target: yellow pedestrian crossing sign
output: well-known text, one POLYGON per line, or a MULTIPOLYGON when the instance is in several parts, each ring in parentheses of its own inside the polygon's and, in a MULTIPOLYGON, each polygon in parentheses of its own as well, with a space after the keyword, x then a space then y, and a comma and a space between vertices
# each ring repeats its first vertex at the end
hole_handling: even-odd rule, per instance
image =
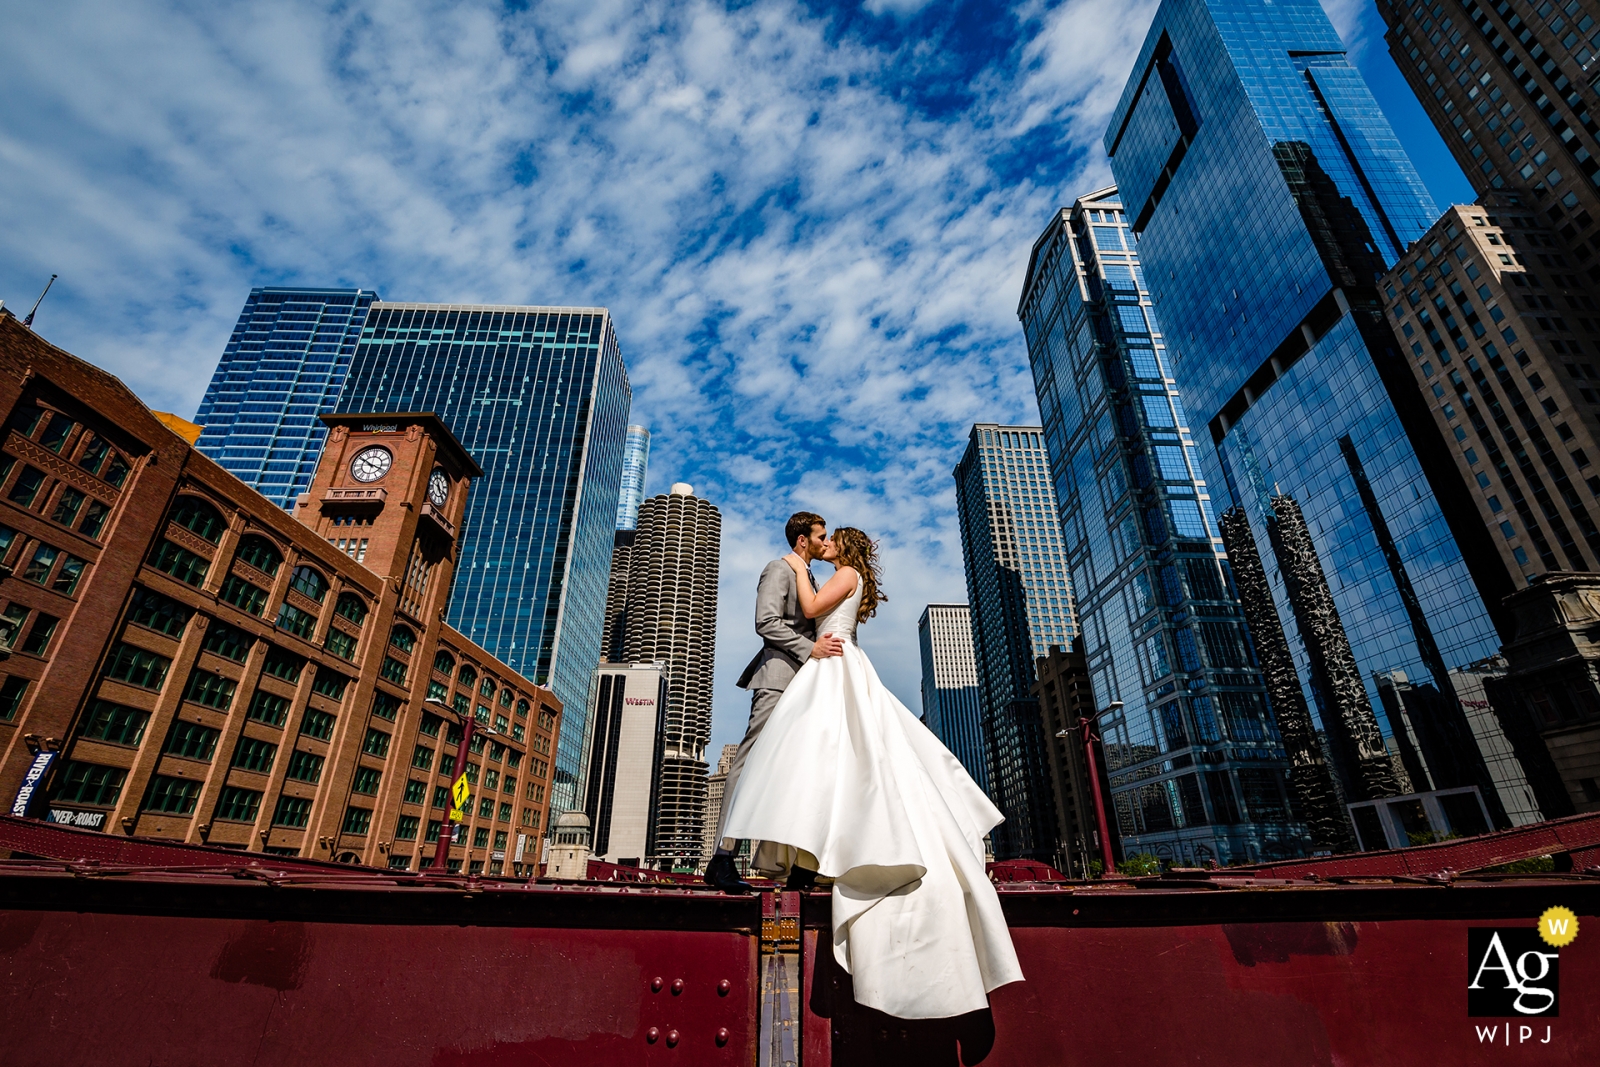
POLYGON ((453 804, 449 814, 450 822, 463 822, 465 815, 465 810, 471 795, 470 785, 464 772, 452 785, 451 792, 453 804))

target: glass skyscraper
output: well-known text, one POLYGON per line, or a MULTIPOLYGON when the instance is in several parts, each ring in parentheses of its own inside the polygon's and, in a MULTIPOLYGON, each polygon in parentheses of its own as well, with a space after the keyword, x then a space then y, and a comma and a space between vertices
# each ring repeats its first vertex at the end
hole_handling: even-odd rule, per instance
POLYGON ((650 444, 650 432, 644 426, 630 425, 626 431, 621 480, 616 519, 616 530, 634 530, 638 524, 639 509, 644 499, 650 444))
POLYGON ((590 674, 599 660, 631 391, 608 310, 601 308, 446 305, 378 302, 372 305, 339 406, 341 412, 426 411, 436 413, 485 470, 469 501, 448 622, 531 679, 552 688, 567 710, 555 760, 557 807, 570 809, 580 766, 590 674))
POLYGON ((1375 281, 1431 223, 1437 210, 1317 0, 1164 0, 1104 138, 1195 433, 1206 482, 1221 499, 1228 548, 1262 546, 1260 627, 1241 584, 1252 632, 1284 623, 1292 632, 1293 676, 1325 726, 1345 787, 1359 797, 1394 789, 1373 710, 1380 705, 1376 676, 1399 670, 1436 687, 1441 718, 1461 716, 1447 670, 1493 654, 1497 637, 1425 474, 1425 462, 1407 434, 1427 416, 1376 298, 1375 281))
POLYGON ((976 424, 955 473, 958 510, 981 703, 981 725, 988 766, 988 793, 1007 818, 992 834, 997 857, 1024 857, 1057 862, 1057 819, 1049 769, 1050 748, 1044 737, 1037 698, 1030 693, 1036 679, 1035 659, 1046 654, 1050 645, 1067 646, 1075 635, 1071 590, 1041 427, 976 424))
POLYGON ((969 608, 964 604, 929 604, 918 621, 918 632, 922 666, 921 691, 924 723, 957 758, 979 786, 988 791, 988 764, 982 740, 980 699, 969 608))
POLYGON ((317 414, 332 410, 341 393, 367 313, 377 294, 363 289, 252 288, 195 417, 203 429, 197 449, 284 509, 292 508, 296 497, 308 488, 327 431, 317 414))
POLYGON ((1091 193, 1055 215, 1033 249, 1020 305, 1062 523, 1085 659, 1097 707, 1123 703, 1100 721, 1116 819, 1125 854, 1145 853, 1183 864, 1280 858, 1305 852, 1305 829, 1292 819, 1286 775, 1289 765, 1243 625, 1184 407, 1122 205, 1114 188, 1091 193))

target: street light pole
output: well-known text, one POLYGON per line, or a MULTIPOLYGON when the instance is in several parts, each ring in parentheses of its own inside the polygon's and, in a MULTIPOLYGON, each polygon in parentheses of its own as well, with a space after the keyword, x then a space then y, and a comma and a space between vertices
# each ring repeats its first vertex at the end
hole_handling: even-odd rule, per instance
MULTIPOLYGON (((448 810, 438 838, 434 860, 434 868, 437 873, 448 873, 448 854, 457 824, 448 820, 448 810)), ((459 715, 462 726, 462 736, 458 748, 456 760, 457 776, 464 775, 470 752, 470 746, 474 733, 474 721, 471 713, 459 715)), ((466 812, 463 808, 463 821, 461 825, 465 824, 466 812)))
MULTIPOLYGON (((1093 732, 1094 722, 1099 716, 1123 708, 1123 701, 1113 701, 1105 710, 1081 716, 1078 724, 1082 731, 1082 741, 1087 765, 1089 784, 1093 799, 1103 864, 1102 878, 1115 872, 1115 864, 1110 841, 1108 823, 1102 794, 1099 787, 1097 762, 1094 751, 1094 742, 1101 739, 1093 732)), ((1069 735, 1065 729, 1057 732, 1057 738, 1064 738, 1069 735)))

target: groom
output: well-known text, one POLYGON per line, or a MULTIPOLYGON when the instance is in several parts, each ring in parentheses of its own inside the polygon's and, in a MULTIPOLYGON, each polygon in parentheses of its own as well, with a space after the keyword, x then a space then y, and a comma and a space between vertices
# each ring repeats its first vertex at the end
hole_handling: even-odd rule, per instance
MULTIPOLYGON (((756 596, 755 629, 764 642, 761 650, 744 671, 736 684, 752 692, 752 706, 746 733, 730 765, 724 787, 722 812, 717 829, 717 848, 704 875, 705 881, 727 893, 749 892, 751 886, 740 878, 733 861, 733 849, 725 848, 723 834, 735 786, 748 755, 786 687, 807 659, 842 655, 842 642, 831 634, 815 635, 815 625, 800 608, 795 571, 781 558, 769 562, 762 571, 756 596)), ((809 579, 809 562, 821 558, 828 544, 825 520, 820 516, 806 511, 790 516, 784 532, 793 554, 805 567, 809 579)))

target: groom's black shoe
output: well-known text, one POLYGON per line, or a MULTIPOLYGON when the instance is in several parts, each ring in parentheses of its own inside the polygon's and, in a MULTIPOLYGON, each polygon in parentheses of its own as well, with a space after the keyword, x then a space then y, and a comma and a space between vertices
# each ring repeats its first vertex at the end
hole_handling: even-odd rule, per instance
POLYGON ((808 892, 814 889, 819 872, 796 865, 792 866, 784 888, 789 891, 808 892))
POLYGON ((708 864, 703 877, 705 883, 715 887, 725 893, 734 894, 743 894, 751 891, 752 886, 741 879, 730 855, 714 855, 708 864))

